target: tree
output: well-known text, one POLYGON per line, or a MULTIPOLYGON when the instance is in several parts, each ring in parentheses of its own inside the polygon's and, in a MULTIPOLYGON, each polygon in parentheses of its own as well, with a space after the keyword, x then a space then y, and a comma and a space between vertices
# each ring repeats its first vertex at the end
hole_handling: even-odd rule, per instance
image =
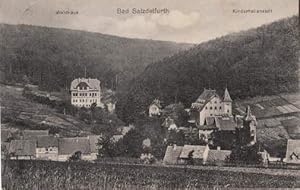
POLYGON ((145 138, 143 134, 137 129, 131 129, 123 138, 123 144, 125 148, 125 155, 132 157, 139 158, 143 151, 142 143, 145 138))

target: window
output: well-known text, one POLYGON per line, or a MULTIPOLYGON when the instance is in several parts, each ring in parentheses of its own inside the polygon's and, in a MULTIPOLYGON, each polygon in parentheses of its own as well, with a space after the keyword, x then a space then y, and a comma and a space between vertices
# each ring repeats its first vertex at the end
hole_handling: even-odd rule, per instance
POLYGON ((221 110, 222 108, 220 105, 219 109, 221 110))
POLYGON ((218 101, 215 101, 215 105, 217 102, 218 101))
POLYGON ((207 109, 207 107, 204 108, 207 109))
POLYGON ((227 110, 227 113, 229 113, 229 110, 227 110))
POLYGON ((212 110, 212 107, 210 107, 210 110, 212 110))
POLYGON ((215 105, 215 110, 217 110, 217 107, 215 105))
POLYGON ((46 148, 46 151, 48 151, 48 148, 46 148))

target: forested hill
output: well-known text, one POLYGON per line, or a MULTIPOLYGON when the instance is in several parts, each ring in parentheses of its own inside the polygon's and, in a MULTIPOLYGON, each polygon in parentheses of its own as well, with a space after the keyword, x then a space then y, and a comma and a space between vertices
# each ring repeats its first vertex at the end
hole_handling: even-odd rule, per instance
POLYGON ((175 102, 181 102, 188 106, 200 95, 204 88, 215 88, 222 94, 225 87, 227 86, 233 98, 241 98, 249 96, 267 95, 298 90, 298 78, 297 73, 299 66, 299 34, 298 17, 295 16, 290 18, 282 20, 250 30, 232 34, 203 43, 189 50, 177 54, 169 58, 164 59, 148 66, 142 74, 137 79, 133 85, 127 97, 119 101, 118 108, 119 114, 125 121, 130 121, 136 116, 146 111, 148 106, 154 98, 158 98, 163 101, 165 105, 175 102))
POLYGON ((143 71, 147 65, 185 49, 192 47, 192 44, 181 44, 170 42, 124 38, 96 33, 72 30, 23 25, 14 25, 0 24, 0 65, 1 81, 12 82, 21 82, 28 81, 37 84, 44 90, 53 91, 62 88, 69 88, 71 80, 77 77, 83 77, 85 72, 85 65, 87 70, 87 76, 99 78, 104 85, 109 88, 121 87, 125 88, 129 81, 143 71))

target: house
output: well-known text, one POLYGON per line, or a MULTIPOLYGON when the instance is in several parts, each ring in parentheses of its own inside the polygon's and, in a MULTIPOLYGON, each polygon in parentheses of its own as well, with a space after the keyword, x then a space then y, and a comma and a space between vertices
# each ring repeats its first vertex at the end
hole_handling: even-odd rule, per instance
POLYGON ((218 148, 219 149, 215 150, 207 149, 207 151, 205 151, 203 158, 203 164, 212 165, 223 165, 226 161, 226 159, 230 156, 231 152, 230 150, 222 150, 218 148))
POLYGON ((165 155, 163 159, 163 163, 167 165, 172 165, 180 163, 180 158, 179 158, 183 148, 183 146, 180 146, 175 145, 171 146, 168 146, 166 150, 165 155))
POLYGON ((23 138, 23 140, 36 140, 38 136, 48 136, 49 134, 49 130, 25 130, 22 132, 23 138))
POLYGON ((58 159, 58 138, 57 138, 53 136, 38 136, 37 139, 36 154, 36 158, 39 159, 46 160, 50 160, 57 161, 58 159))
POLYGON ((67 161, 70 157, 76 153, 80 153, 81 155, 81 159, 84 160, 92 160, 93 158, 92 154, 91 153, 90 141, 89 138, 85 137, 76 137, 72 138, 59 138, 58 145, 58 161, 67 161))
POLYGON ((162 108, 160 100, 156 99, 155 98, 151 104, 150 103, 149 110, 149 117, 160 116, 161 114, 161 110, 162 108))
POLYGON ((84 107, 89 108, 94 102, 98 108, 99 107, 105 108, 102 102, 101 101, 101 93, 100 82, 98 79, 84 78, 77 78, 79 79, 74 79, 71 83, 70 91, 71 93, 71 104, 78 107, 84 107))
POLYGON ((92 136, 88 136, 89 142, 91 153, 91 160, 95 160, 97 159, 98 151, 99 147, 98 149, 98 141, 101 136, 99 135, 90 135, 92 136))
POLYGON ((167 116, 162 124, 162 127, 167 128, 169 130, 177 130, 178 128, 174 120, 175 119, 172 119, 169 115, 168 118, 167 116))
POLYGON ((12 140, 9 145, 9 151, 8 151, 10 159, 27 160, 35 159, 36 155, 36 141, 34 140, 12 140))
POLYGON ((191 114, 193 118, 191 121, 193 121, 198 125, 204 125, 205 119, 208 117, 219 116, 224 115, 231 116, 232 114, 232 100, 229 93, 228 89, 226 88, 224 92, 224 96, 222 98, 221 96, 217 94, 216 90, 209 89, 205 89, 195 102, 191 104, 191 114))
POLYGON ((288 139, 287 145, 286 156, 284 161, 289 164, 300 164, 300 141, 299 139, 295 140, 291 139, 288 139))
POLYGON ((179 157, 183 162, 188 164, 191 160, 192 159, 193 164, 202 164, 203 162, 203 158, 205 150, 209 147, 208 146, 192 145, 184 145, 181 152, 180 157, 179 157))

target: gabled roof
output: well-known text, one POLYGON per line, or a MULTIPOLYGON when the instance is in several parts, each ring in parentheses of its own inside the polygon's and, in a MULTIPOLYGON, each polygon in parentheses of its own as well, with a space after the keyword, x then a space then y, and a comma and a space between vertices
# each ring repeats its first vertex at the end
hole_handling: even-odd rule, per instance
POLYGON ((226 102, 232 102, 232 100, 229 93, 228 89, 226 87, 224 94, 223 101, 226 102))
POLYGON ((83 154, 89 154, 91 153, 90 142, 88 138, 86 137, 75 137, 73 138, 61 138, 59 139, 59 143, 58 154, 61 155, 71 155, 78 151, 79 151, 83 154))
POLYGON ((221 161, 225 161, 227 157, 231 154, 231 151, 229 150, 208 150, 208 153, 206 162, 212 162, 221 161))
POLYGON ((45 136, 49 135, 49 131, 47 130, 24 130, 23 133, 23 139, 26 140, 36 140, 37 136, 45 136))
POLYGON ((215 96, 219 96, 216 91, 217 90, 208 89, 204 89, 204 90, 201 95, 200 95, 196 101, 197 102, 201 102, 206 101, 211 98, 215 96))
POLYGON ((162 108, 160 100, 156 99, 154 99, 152 103, 149 105, 152 106, 154 105, 161 109, 162 108))
POLYGON ((296 163, 300 164, 300 140, 298 139, 296 140, 288 139, 287 145, 286 156, 286 162, 289 163, 296 163))
POLYGON ((180 156, 181 152, 183 148, 182 146, 168 146, 166 150, 165 155, 163 161, 164 164, 177 164, 177 162, 180 156))
POLYGON ((90 87, 92 89, 96 90, 100 90, 100 81, 98 79, 86 78, 77 78, 79 79, 75 79, 71 82, 71 86, 70 88, 71 90, 75 90, 80 83, 84 83, 90 87))
POLYGON ((36 154, 36 141, 34 140, 13 140, 10 142, 9 149, 9 153, 15 156, 35 156, 36 154))
POLYGON ((58 147, 58 138, 57 138, 53 136, 37 136, 37 148, 43 148, 54 147, 58 147))
POLYGON ((234 120, 234 118, 230 117, 215 117, 216 125, 217 128, 222 131, 235 131, 237 126, 237 124, 234 120))
POLYGON ((190 153, 192 153, 192 158, 201 159, 203 159, 203 154, 206 148, 206 146, 194 145, 184 145, 182 151, 180 155, 180 158, 186 159, 188 158, 190 153))

